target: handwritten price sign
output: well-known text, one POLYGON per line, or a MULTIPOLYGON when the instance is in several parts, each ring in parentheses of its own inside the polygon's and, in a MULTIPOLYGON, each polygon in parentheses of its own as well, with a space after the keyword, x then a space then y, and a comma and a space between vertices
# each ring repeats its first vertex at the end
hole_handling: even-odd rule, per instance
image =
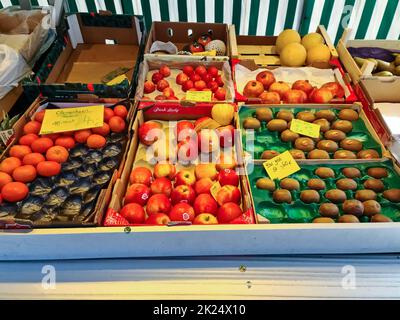
POLYGON ((187 91, 186 96, 186 100, 190 101, 205 102, 210 102, 212 98, 212 92, 210 91, 187 91))
POLYGON ((50 109, 46 110, 41 129, 40 134, 47 134, 70 131, 99 127, 103 126, 104 116, 104 105, 99 105, 97 106, 90 106, 74 108, 54 109, 50 109))
POLYGON ((320 134, 320 125, 311 123, 296 119, 293 119, 291 122, 290 130, 296 133, 310 137, 314 138, 318 138, 320 134))
POLYGON ((271 179, 277 179, 281 180, 300 170, 300 167, 292 156, 289 151, 287 151, 263 163, 263 165, 268 174, 271 179))

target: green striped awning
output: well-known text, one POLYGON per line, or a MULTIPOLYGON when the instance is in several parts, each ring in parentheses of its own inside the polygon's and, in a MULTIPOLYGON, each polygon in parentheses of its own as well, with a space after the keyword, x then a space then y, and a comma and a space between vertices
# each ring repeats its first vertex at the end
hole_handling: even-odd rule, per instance
POLYGON ((346 27, 351 29, 350 39, 385 39, 396 40, 400 39, 400 0, 305 0, 304 12, 300 30, 303 35, 308 32, 315 29, 317 25, 321 24, 325 26, 332 40, 337 42, 341 36, 343 31, 346 27))

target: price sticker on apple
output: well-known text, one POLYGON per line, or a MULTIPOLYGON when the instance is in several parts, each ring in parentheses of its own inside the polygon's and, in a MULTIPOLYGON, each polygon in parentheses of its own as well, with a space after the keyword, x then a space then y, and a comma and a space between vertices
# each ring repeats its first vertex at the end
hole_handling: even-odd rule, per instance
POLYGON ((293 119, 291 122, 290 130, 296 133, 307 136, 313 138, 319 138, 320 132, 320 125, 296 119, 293 119))
POLYGON ((208 91, 187 91, 186 96, 186 100, 190 101, 203 102, 210 102, 212 99, 212 91, 210 91, 206 90, 208 91))
POLYGON ((217 199, 217 195, 220 189, 222 188, 219 182, 218 181, 216 182, 211 186, 210 191, 211 194, 216 201, 217 199))
POLYGON ((273 180, 277 179, 281 180, 300 170, 301 169, 289 151, 287 151, 263 163, 263 165, 270 178, 273 180))

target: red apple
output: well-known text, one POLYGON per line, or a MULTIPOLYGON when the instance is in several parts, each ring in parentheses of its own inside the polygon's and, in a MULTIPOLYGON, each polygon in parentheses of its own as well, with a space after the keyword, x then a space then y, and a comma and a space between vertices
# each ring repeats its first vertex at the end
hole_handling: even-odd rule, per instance
POLYGON ((229 185, 224 185, 218 192, 216 196, 217 201, 220 206, 221 206, 226 203, 230 202, 234 202, 235 203, 240 204, 241 200, 241 193, 239 189, 235 186, 229 185))
POLYGON ((201 194, 199 195, 198 195, 194 202, 193 208, 194 207, 195 214, 198 215, 204 213, 209 213, 215 215, 217 214, 218 209, 218 205, 214 198, 209 194, 201 194))
POLYGON ((169 77, 171 74, 170 68, 168 66, 164 65, 160 67, 159 72, 162 76, 163 75, 164 78, 169 77))
POLYGON ((203 178, 195 182, 194 189, 196 193, 196 194, 200 195, 201 194, 210 194, 210 190, 214 183, 210 178, 203 178))
POLYGON ((292 89, 287 91, 283 94, 282 99, 285 103, 292 104, 302 104, 306 102, 307 102, 307 95, 304 91, 298 90, 294 90, 292 89))
POLYGON ((264 91, 259 97, 259 99, 261 99, 263 103, 268 104, 280 104, 281 98, 278 92, 272 92, 264 91))
POLYGON ((188 76, 191 76, 194 72, 194 70, 192 66, 184 66, 182 71, 184 71, 182 72, 188 76))
POLYGON ((268 90, 271 84, 275 82, 276 80, 273 73, 269 71, 261 71, 256 77, 256 81, 257 81, 263 84, 264 88, 264 90, 268 90))
POLYGON ((207 71, 209 75, 210 75, 214 78, 218 76, 219 72, 219 71, 216 67, 212 66, 210 67, 209 67, 207 71))
POLYGON ((149 187, 143 184, 135 183, 128 188, 125 196, 124 203, 125 205, 131 203, 136 203, 142 206, 146 205, 150 196, 151 196, 151 191, 149 187))
POLYGON ((152 81, 148 80, 144 83, 144 93, 147 94, 154 92, 156 88, 155 84, 152 81))
POLYGON ((194 88, 199 91, 200 91, 206 88, 207 87, 206 83, 202 80, 198 80, 200 81, 196 81, 194 84, 194 88))
POLYGON ((148 185, 149 187, 152 180, 152 173, 148 168, 144 167, 136 167, 131 171, 130 178, 130 182, 131 184, 138 183, 148 185))
POLYGON ((201 80, 201 76, 195 73, 190 76, 190 80, 194 82, 192 83, 194 83, 201 80))
POLYGON ((139 131, 138 133, 140 142, 148 146, 152 145, 155 141, 157 141, 159 137, 161 137, 163 133, 161 124, 157 122, 152 121, 148 121, 144 123, 139 127, 139 131))
POLYGON ((179 85, 183 85, 187 80, 188 82, 189 78, 186 74, 182 72, 183 73, 179 73, 176 78, 176 83, 179 85))
POLYGON ((185 185, 179 185, 172 191, 171 196, 171 201, 173 205, 174 205, 181 202, 192 204, 194 201, 196 196, 195 192, 192 187, 185 185))
POLYGON ((320 88, 323 89, 327 89, 331 91, 334 97, 334 98, 338 98, 340 99, 344 98, 345 93, 343 87, 337 82, 330 82, 325 84, 320 88))
POLYGON ((178 203, 172 208, 170 213, 169 216, 172 222, 173 221, 193 221, 195 217, 195 212, 193 208, 189 204, 185 203, 178 203))
POLYGON ((155 72, 152 76, 152 82, 157 85, 159 81, 163 79, 164 78, 163 75, 158 72, 155 72))
POLYGON ((331 91, 332 90, 322 88, 321 89, 317 89, 313 91, 310 95, 310 97, 312 100, 312 102, 324 104, 327 104, 331 102, 331 101, 334 97, 331 91))
POLYGON ((203 121, 207 121, 212 119, 209 117, 202 117, 198 119, 197 119, 194 124, 195 129, 198 125, 200 125, 203 121))
POLYGON ((224 82, 221 75, 218 75, 214 80, 218 83, 219 87, 223 87, 224 86, 224 82))
POLYGON ((202 80, 206 83, 208 84, 209 82, 213 81, 213 77, 208 73, 206 73, 206 74, 202 76, 202 80))
POLYGON ((195 73, 201 76, 201 77, 205 75, 206 73, 207 75, 207 69, 203 66, 197 66, 195 69, 195 73))
POLYGON ((261 95, 264 91, 264 87, 262 83, 258 81, 256 81, 252 80, 254 81, 249 81, 246 85, 243 91, 243 93, 246 97, 251 98, 256 98, 261 95))
POLYGON ((192 172, 188 170, 182 170, 178 172, 175 178, 175 187, 182 185, 194 186, 195 182, 196 182, 196 178, 193 172, 192 172))
POLYGON ((218 88, 214 94, 214 96, 217 100, 222 101, 226 100, 226 89, 222 88, 218 88))
POLYGON ((211 180, 215 180, 217 177, 218 173, 216 169, 216 165, 213 163, 200 163, 195 166, 195 175, 198 181, 199 180, 205 178, 210 178, 211 180))
POLYGON ((234 127, 231 125, 227 125, 229 126, 225 126, 217 128, 217 132, 219 136, 220 142, 220 147, 223 148, 232 147, 234 144, 234 127))
POLYGON ((171 99, 170 98, 175 96, 175 94, 172 88, 169 87, 163 90, 163 94, 166 98, 167 96, 167 99, 171 99))
POLYGON ((176 172, 176 169, 174 165, 169 163, 161 162, 163 163, 157 163, 154 168, 154 177, 156 178, 160 178, 165 177, 171 180, 173 180, 175 176, 176 172))
POLYGON ((225 152, 221 153, 216 163, 216 169, 219 171, 226 169, 234 169, 237 167, 237 163, 236 159, 235 154, 231 153, 230 155, 228 152, 225 152))
POLYGON ((150 187, 151 189, 152 194, 164 194, 169 197, 172 191, 172 184, 170 180, 164 177, 160 178, 158 178, 153 181, 150 187))
POLYGON ((169 82, 166 80, 163 79, 161 80, 157 83, 157 90, 161 92, 165 91, 163 90, 169 87, 169 82))
POLYGON ((130 203, 126 205, 121 209, 120 213, 129 223, 134 224, 140 224, 144 223, 146 217, 145 212, 142 205, 135 203, 130 203))
POLYGON ((185 139, 194 135, 195 133, 194 128, 195 128, 194 124, 190 121, 184 120, 178 122, 176 128, 177 140, 180 141, 181 141, 185 139))
POLYGON ((218 89, 219 87, 217 82, 215 81, 210 81, 207 85, 208 88, 211 89, 211 90, 214 94, 218 89))
POLYGON ((166 225, 170 222, 170 218, 166 214, 162 213, 154 213, 156 214, 149 215, 149 216, 145 222, 146 224, 153 225, 166 225))
POLYGON ((211 214, 205 213, 199 215, 194 219, 193 224, 198 225, 213 225, 218 224, 218 221, 216 217, 211 214))
POLYGON ((300 90, 306 93, 307 95, 308 96, 311 92, 313 90, 313 86, 310 84, 308 80, 298 80, 292 84, 292 89, 296 90, 300 90))
POLYGON ((220 171, 218 176, 218 180, 221 186, 230 185, 237 187, 238 187, 239 183, 239 177, 235 170, 229 169, 224 169, 220 171))
POLYGON ((177 148, 177 157, 180 162, 187 162, 194 161, 198 156, 198 147, 197 138, 196 140, 194 135, 192 138, 188 138, 184 140, 179 142, 177 148))
POLYGON ((199 151, 206 153, 210 153, 215 151, 218 150, 219 146, 219 139, 218 135, 215 130, 209 129, 202 129, 198 134, 198 143, 199 151))
POLYGON ((279 82, 275 82, 272 84, 271 85, 269 89, 270 92, 276 92, 281 96, 279 97, 283 97, 284 93, 290 90, 291 88, 287 83, 280 81, 279 82))
POLYGON ((164 194, 155 194, 150 197, 147 203, 146 210, 148 215, 159 213, 162 213, 169 214, 169 213, 171 209, 171 204, 168 197, 164 194))
POLYGON ((185 92, 193 88, 194 88, 194 84, 193 81, 189 80, 185 82, 182 87, 182 90, 185 92))
POLYGON ((228 223, 242 215, 243 213, 241 209, 237 204, 232 202, 230 202, 223 204, 219 209, 217 214, 217 218, 220 224, 221 223, 228 223))

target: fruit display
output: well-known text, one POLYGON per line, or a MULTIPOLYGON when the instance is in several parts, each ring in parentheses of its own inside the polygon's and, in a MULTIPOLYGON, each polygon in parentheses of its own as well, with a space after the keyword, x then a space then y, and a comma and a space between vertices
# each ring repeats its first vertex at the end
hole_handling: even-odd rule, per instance
MULTIPOLYGON (((25 222, 34 227, 45 227, 61 225, 71 225, 94 224, 94 216, 99 194, 103 188, 107 188, 114 172, 118 168, 126 143, 126 137, 127 119, 129 104, 122 102, 104 108, 104 123, 102 127, 42 135, 40 131, 47 109, 38 109, 24 125, 21 133, 17 133, 18 138, 9 149, 7 157, 3 157, 0 163, 0 190, 1 194, 0 215, 4 218, 10 218, 25 222)), ((49 103, 46 108, 59 108, 56 103, 49 103)))
MULTIPOLYGON (((174 63, 167 60, 162 61, 158 58, 156 64, 152 58, 149 58, 143 63, 150 68, 139 83, 143 83, 143 86, 138 86, 136 97, 139 100, 145 101, 149 100, 154 101, 179 101, 192 100, 186 96, 188 91, 205 91, 210 92, 209 101, 233 101, 233 88, 229 66, 228 62, 181 62, 174 63)), ((207 102, 207 100, 198 100, 200 101, 207 102)))
POLYGON ((348 159, 376 159, 382 157, 382 146, 372 134, 373 130, 360 109, 309 108, 293 107, 288 106, 272 108, 262 106, 256 107, 244 106, 239 110, 240 126, 242 130, 242 142, 244 151, 252 155, 254 159, 270 159, 286 151, 290 152, 295 159, 335 159, 339 160, 348 159), (292 119, 320 125, 320 130, 319 138, 313 138, 299 134, 290 130, 292 119))
POLYGON ((282 180, 273 180, 269 179, 261 163, 256 163, 248 177, 256 213, 266 219, 271 223, 336 223, 395 222, 400 222, 400 178, 398 169, 393 166, 392 162, 387 160, 383 162, 374 162, 354 163, 348 162, 337 164, 330 162, 300 163, 301 170, 282 180))

